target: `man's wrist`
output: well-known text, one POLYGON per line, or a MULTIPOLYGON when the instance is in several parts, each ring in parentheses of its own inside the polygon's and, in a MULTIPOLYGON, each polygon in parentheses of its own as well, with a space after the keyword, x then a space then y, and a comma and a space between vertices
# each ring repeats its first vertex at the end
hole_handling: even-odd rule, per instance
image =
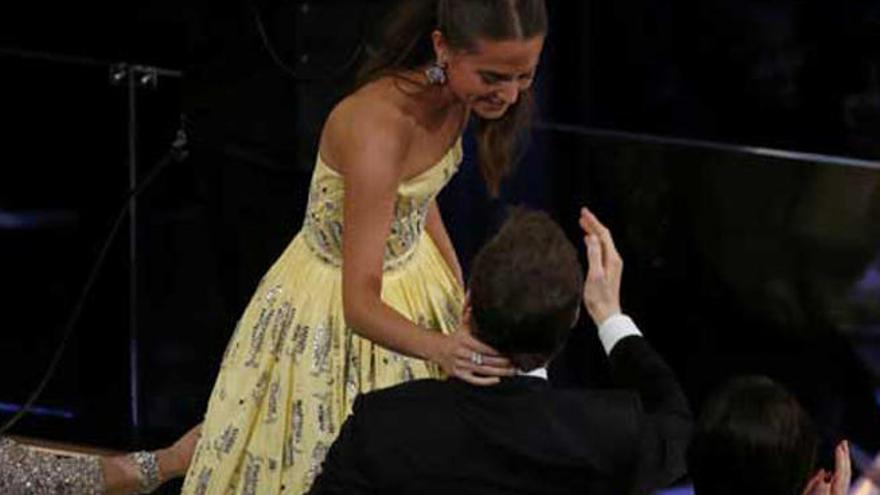
POLYGON ((595 308, 589 312, 593 320, 597 327, 601 326, 601 324, 610 318, 616 315, 621 314, 621 309, 619 305, 610 306, 599 308, 595 308))
POLYGON ((631 318, 619 312, 609 316, 598 324, 599 336, 601 342, 607 354, 610 354, 616 344, 621 340, 630 336, 641 336, 641 333, 631 318))

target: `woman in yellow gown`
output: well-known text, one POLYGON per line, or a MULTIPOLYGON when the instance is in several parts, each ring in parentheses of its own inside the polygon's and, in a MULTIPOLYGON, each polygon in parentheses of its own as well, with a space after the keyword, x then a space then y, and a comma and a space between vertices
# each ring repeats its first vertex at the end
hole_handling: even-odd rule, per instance
POLYGON ((467 122, 473 117, 480 153, 480 168, 491 192, 497 193, 517 140, 530 120, 530 86, 541 53, 547 23, 544 0, 406 0, 392 18, 381 51, 366 62, 360 87, 332 110, 323 130, 303 228, 263 278, 235 330, 224 357, 209 403, 199 443, 183 487, 183 494, 299 494, 307 491, 357 394, 415 379, 449 376, 486 386, 513 372, 510 363, 457 328, 465 300, 461 270, 437 207, 436 196, 456 171, 462 159, 461 135, 467 122))

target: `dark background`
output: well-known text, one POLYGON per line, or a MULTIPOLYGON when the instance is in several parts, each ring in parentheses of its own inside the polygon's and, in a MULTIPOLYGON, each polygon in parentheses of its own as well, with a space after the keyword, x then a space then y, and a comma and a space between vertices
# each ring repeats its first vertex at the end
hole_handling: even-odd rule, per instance
MULTIPOLYGON (((441 207, 464 266, 503 217, 506 205, 523 203, 549 211, 579 243, 576 226, 578 205, 589 204, 612 229, 625 259, 624 306, 677 370, 695 406, 723 378, 739 372, 763 372, 785 383, 808 406, 829 443, 846 436, 869 453, 880 448, 876 395, 880 320, 880 167, 873 165, 880 148, 880 1, 817 2, 593 0, 549 3, 552 25, 538 85, 542 122, 578 126, 578 132, 538 125, 524 159, 498 201, 488 199, 470 157, 441 197, 441 207), (785 149, 866 160, 851 167, 834 160, 769 158, 705 142, 785 149), (685 144, 598 133, 599 129, 692 139, 685 144)), ((162 157, 185 115, 190 138, 190 158, 167 169, 138 200, 137 266, 127 262, 127 231, 118 238, 58 372, 38 404, 43 408, 17 425, 15 433, 121 448, 156 447, 200 420, 226 340, 258 279, 299 228, 322 119, 350 85, 360 41, 371 39, 391 1, 211 2, 156 0, 132 4, 33 4, 0 6, 0 105, 4 127, 0 184, 0 266, 4 327, 0 336, 0 403, 8 409, 22 402, 41 377, 60 338, 60 332, 128 185, 126 89, 108 83, 109 63, 131 62, 184 71, 185 78, 160 77, 157 89, 137 89, 138 171, 141 177, 162 157), (133 426, 128 285, 133 272, 137 275, 138 424, 133 426), (32 52, 55 54, 52 59, 36 58, 32 52)), ((592 328, 583 323, 551 371, 557 384, 604 387, 603 358, 592 328)))

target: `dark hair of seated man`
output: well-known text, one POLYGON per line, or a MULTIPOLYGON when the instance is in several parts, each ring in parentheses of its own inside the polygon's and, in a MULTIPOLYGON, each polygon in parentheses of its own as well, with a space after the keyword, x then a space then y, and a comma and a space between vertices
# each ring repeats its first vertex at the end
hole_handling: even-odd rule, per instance
POLYGON ((748 376, 732 379, 708 399, 698 420, 696 431, 688 452, 688 465, 697 495, 753 494, 758 495, 800 495, 814 467, 818 442, 818 436, 810 419, 794 397, 771 379, 760 376, 748 376))
POLYGON ((472 311, 472 332, 476 338, 509 357, 515 366, 524 371, 544 366, 563 345, 578 314, 583 283, 583 274, 575 249, 557 224, 546 213, 514 209, 502 229, 479 253, 473 263, 469 286, 472 311))

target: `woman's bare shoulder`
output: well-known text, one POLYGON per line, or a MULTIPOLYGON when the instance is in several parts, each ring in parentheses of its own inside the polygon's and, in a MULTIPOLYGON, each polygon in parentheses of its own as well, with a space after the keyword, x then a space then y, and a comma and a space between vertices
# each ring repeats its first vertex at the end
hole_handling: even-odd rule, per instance
POLYGON ((321 153, 327 158, 335 157, 339 159, 338 164, 344 167, 343 161, 352 153, 375 152, 383 153, 390 158, 398 157, 402 159, 407 153, 413 133, 411 118, 405 113, 395 99, 389 96, 387 89, 379 82, 364 87, 344 98, 330 112, 323 131, 321 141, 321 153))

